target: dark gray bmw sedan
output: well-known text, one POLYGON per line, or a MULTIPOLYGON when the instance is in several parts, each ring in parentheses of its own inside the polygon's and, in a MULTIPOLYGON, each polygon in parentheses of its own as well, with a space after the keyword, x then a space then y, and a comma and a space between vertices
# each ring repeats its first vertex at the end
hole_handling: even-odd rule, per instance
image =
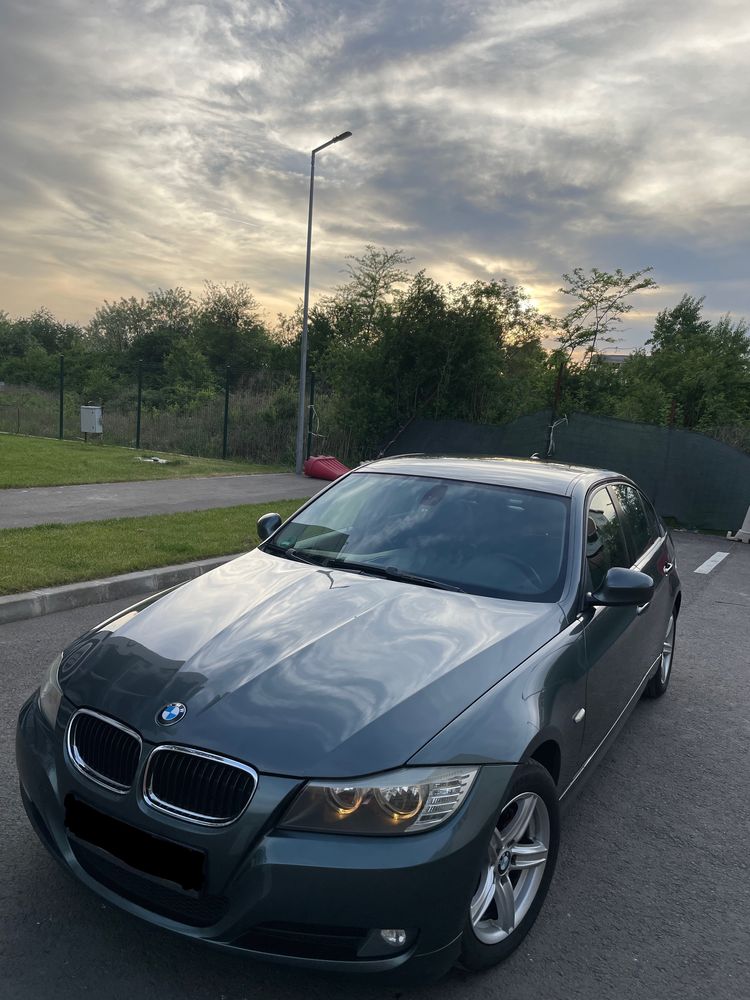
POLYGON ((407 970, 418 978, 439 975, 457 961, 470 970, 486 968, 505 958, 523 939, 539 913, 553 876, 558 849, 560 803, 598 759, 643 693, 659 698, 668 688, 681 595, 671 539, 650 502, 633 483, 614 473, 531 461, 403 457, 362 466, 318 494, 284 525, 275 513, 261 518, 259 548, 183 586, 149 599, 89 631, 54 659, 44 683, 22 708, 16 737, 22 800, 39 838, 62 864, 109 902, 190 938, 256 956, 345 971, 407 970))

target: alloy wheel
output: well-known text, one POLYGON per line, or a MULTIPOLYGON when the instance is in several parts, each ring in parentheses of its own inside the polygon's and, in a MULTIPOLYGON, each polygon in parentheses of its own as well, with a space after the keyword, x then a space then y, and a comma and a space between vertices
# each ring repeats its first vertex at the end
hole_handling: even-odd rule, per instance
POLYGON ((534 792, 526 792, 517 796, 504 808, 490 841, 486 864, 482 870, 478 886, 470 905, 470 920, 475 935, 482 943, 492 945, 506 939, 521 922, 531 906, 541 883, 549 852, 550 838, 550 822, 548 810, 542 798, 534 792))
POLYGON ((670 616, 661 656, 660 671, 661 684, 666 684, 671 669, 673 654, 675 631, 675 624, 674 615, 670 616))

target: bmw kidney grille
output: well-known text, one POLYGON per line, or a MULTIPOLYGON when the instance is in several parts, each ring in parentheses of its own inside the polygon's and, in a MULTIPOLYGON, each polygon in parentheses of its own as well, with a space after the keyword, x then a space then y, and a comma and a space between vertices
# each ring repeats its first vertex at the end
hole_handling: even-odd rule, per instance
POLYGON ((248 765, 207 752, 179 746, 159 746, 152 753, 148 761, 144 777, 144 799, 155 809, 201 825, 219 826, 231 823, 239 817, 250 802, 257 785, 257 773, 248 765))
POLYGON ((117 721, 87 709, 81 709, 75 713, 69 724, 67 735, 68 756, 76 768, 90 779, 117 793, 124 794, 130 789, 135 778, 141 752, 141 739, 137 733, 117 721))
MULTIPOLYGON (((151 752, 145 768, 143 783, 143 796, 148 805, 160 811, 201 825, 218 826, 229 824, 238 818, 249 804, 257 785, 257 772, 249 765, 205 751, 180 746, 160 745, 151 752)), ((87 709, 80 709, 72 718, 67 731, 67 753, 75 768, 91 780, 119 794, 126 794, 133 785, 141 756, 142 742, 139 734, 114 720, 87 709)))

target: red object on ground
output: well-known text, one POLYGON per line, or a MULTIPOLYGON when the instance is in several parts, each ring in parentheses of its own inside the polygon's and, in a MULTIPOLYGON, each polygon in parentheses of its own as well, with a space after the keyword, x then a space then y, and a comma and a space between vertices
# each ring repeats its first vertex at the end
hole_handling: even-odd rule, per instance
POLYGON ((330 456, 312 456, 306 460, 303 466, 303 471, 306 476, 313 478, 329 480, 335 480, 351 470, 334 457, 330 456))

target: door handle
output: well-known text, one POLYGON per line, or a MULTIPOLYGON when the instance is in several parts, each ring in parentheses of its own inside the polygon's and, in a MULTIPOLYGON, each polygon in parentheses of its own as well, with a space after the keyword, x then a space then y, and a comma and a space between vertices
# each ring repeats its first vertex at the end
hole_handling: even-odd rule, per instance
POLYGON ((643 613, 649 608, 651 601, 649 601, 637 607, 637 615, 641 615, 643 613))
POLYGON ((666 575, 674 568, 674 563, 672 562, 666 562, 663 568, 663 574, 666 575))

